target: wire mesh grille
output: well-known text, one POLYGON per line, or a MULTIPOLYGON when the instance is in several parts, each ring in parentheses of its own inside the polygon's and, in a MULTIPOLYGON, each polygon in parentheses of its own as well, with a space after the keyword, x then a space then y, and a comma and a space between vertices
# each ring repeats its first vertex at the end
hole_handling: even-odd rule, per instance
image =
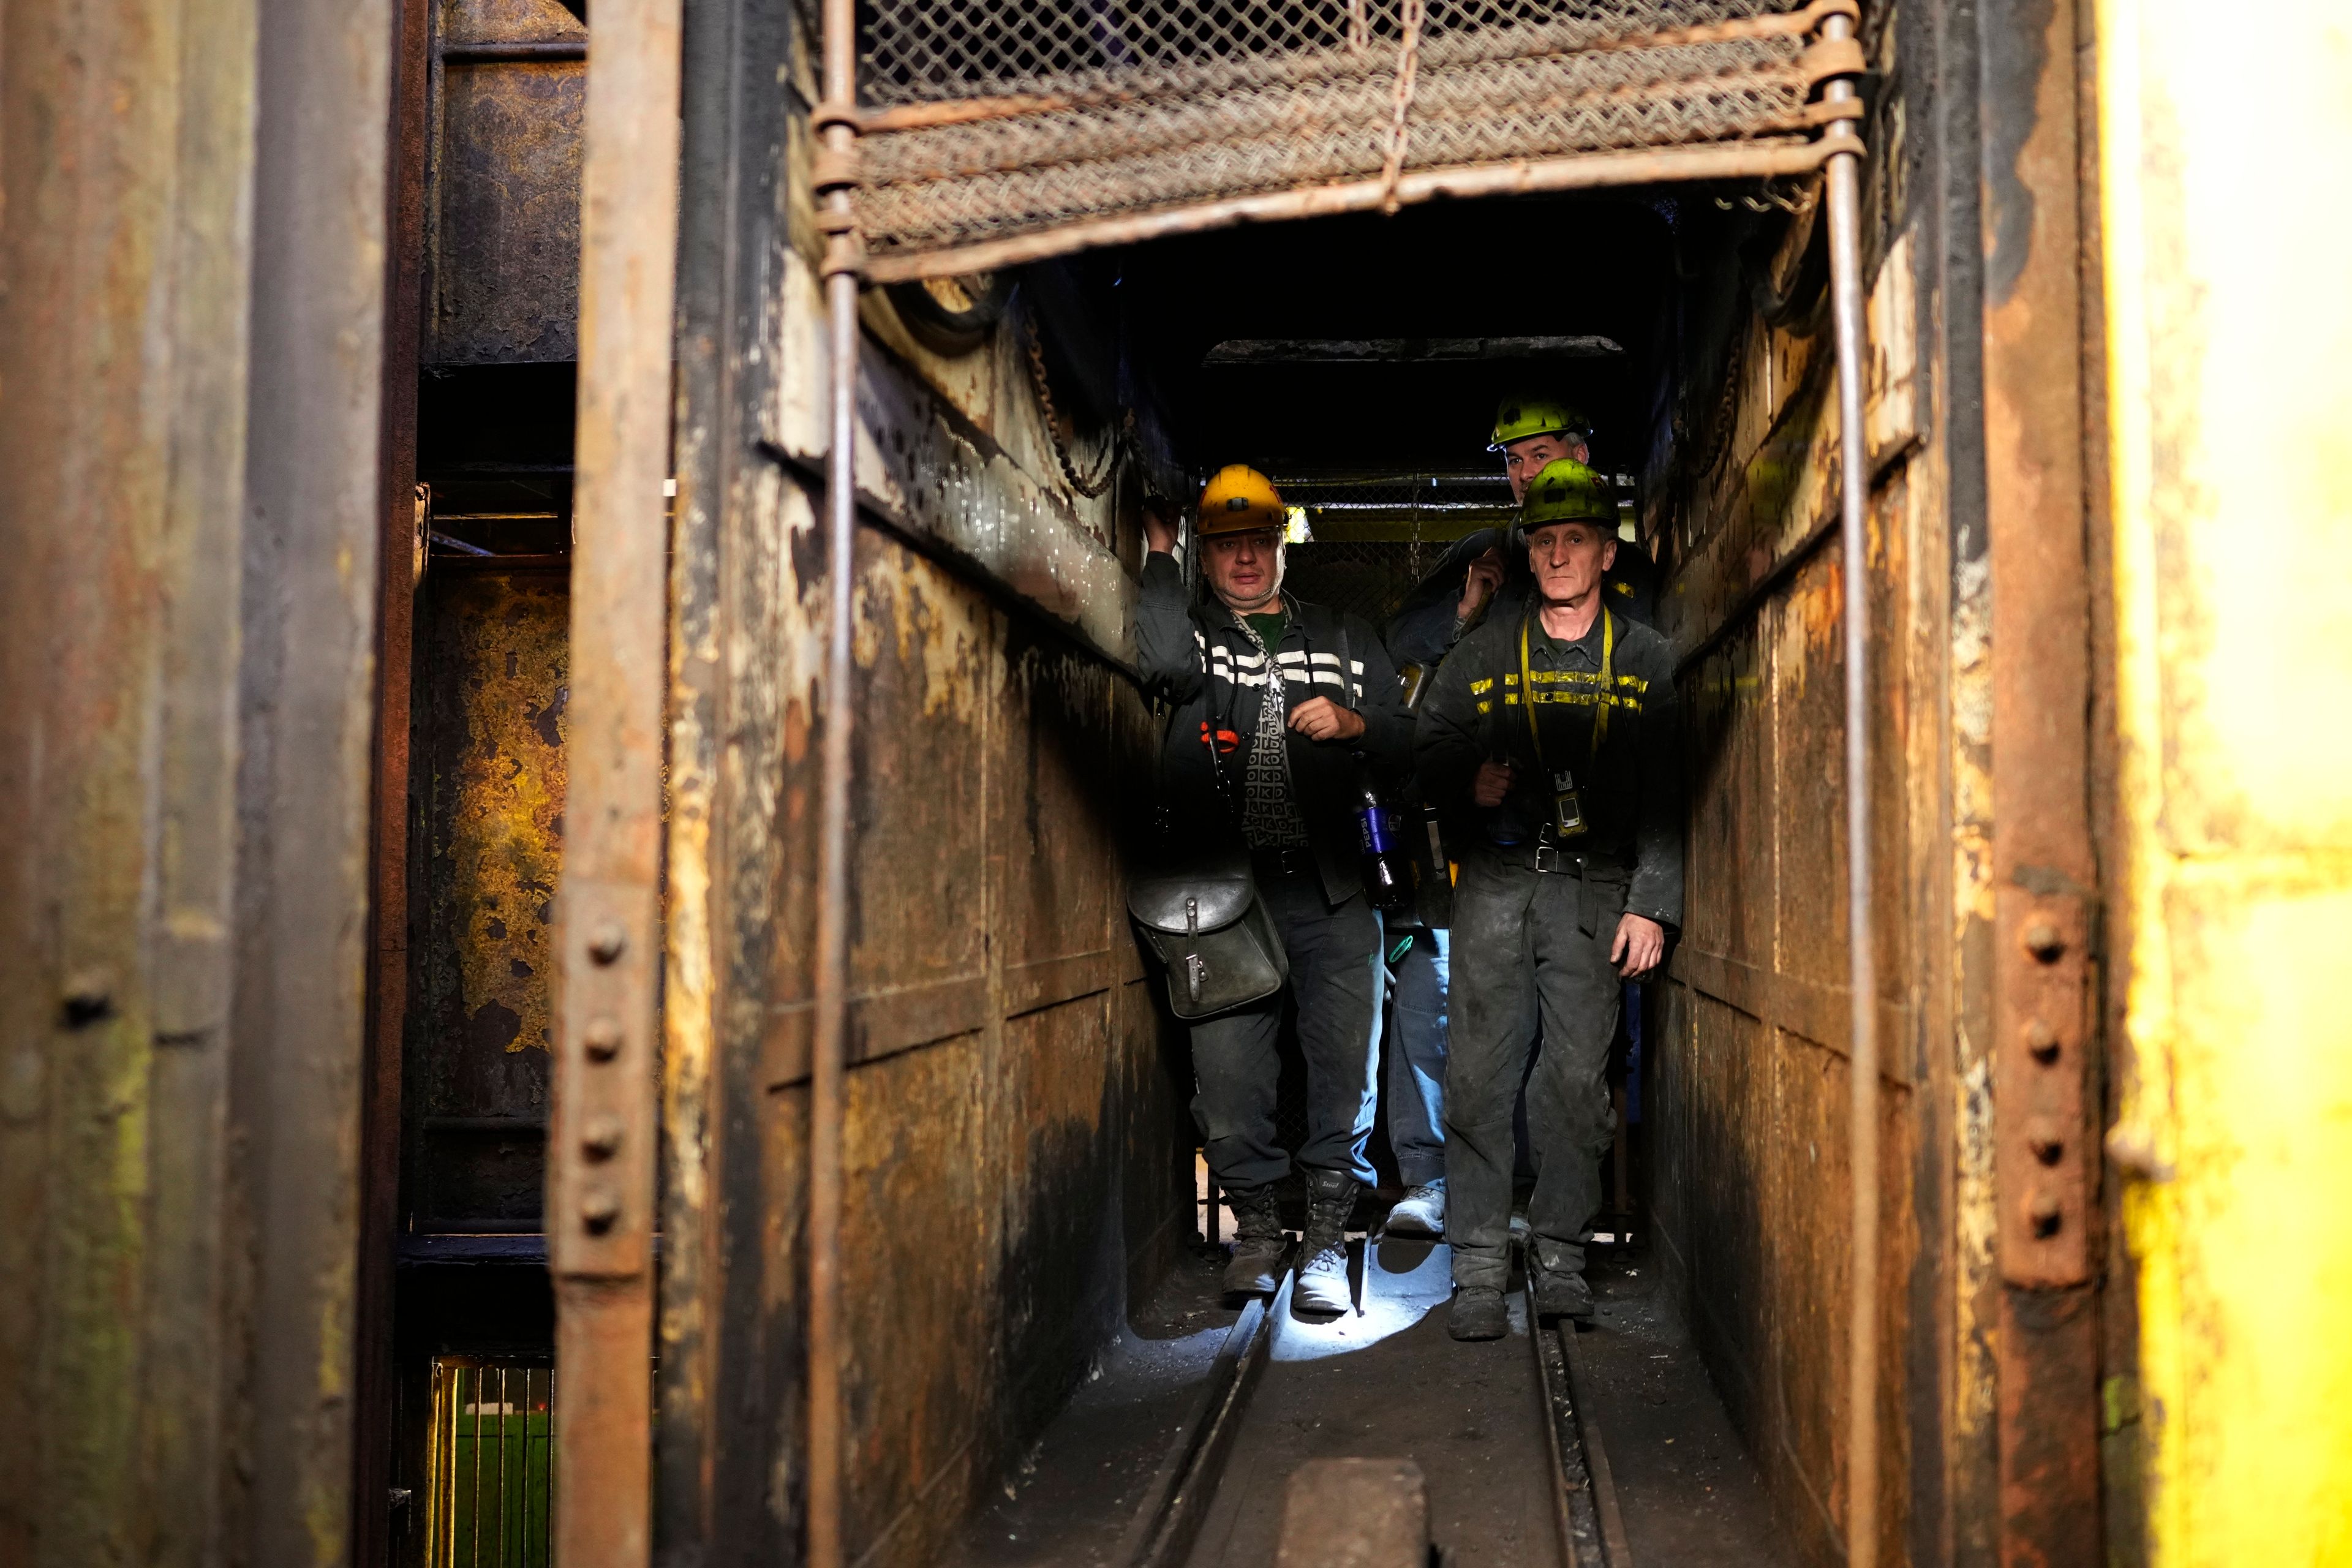
POLYGON ((433 1364, 433 1426, 428 1460, 427 1568, 550 1568, 554 1472, 552 1427, 553 1369, 547 1364, 443 1356, 433 1364))
POLYGON ((1517 515, 1507 480, 1498 468, 1474 472, 1346 473, 1279 472, 1272 476, 1285 502, 1306 512, 1311 539, 1318 545, 1343 541, 1383 541, 1422 544, 1434 556, 1449 542, 1480 528, 1506 524, 1517 515))
POLYGON ((1396 182, 1411 174, 1633 150, 1747 142, 1801 142, 1812 127, 1807 104, 1817 80, 1804 53, 1813 14, 1771 0, 1333 0, 1309 5, 1232 5, 1184 0, 876 0, 860 39, 866 132, 858 221, 876 258, 961 247, 1106 217, 1367 181, 1396 182))
POLYGON ((1434 564, 1444 547, 1393 541, 1346 541, 1293 545, 1287 550, 1284 586, 1300 600, 1361 616, 1378 631, 1395 612, 1423 573, 1434 564))

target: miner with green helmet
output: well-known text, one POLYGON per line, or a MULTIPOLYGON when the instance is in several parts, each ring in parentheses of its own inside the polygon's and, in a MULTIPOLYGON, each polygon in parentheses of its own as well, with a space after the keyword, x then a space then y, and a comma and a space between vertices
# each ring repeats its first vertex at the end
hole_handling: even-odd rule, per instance
MULTIPOLYGON (((1407 1192, 1385 1222, 1390 1234, 1437 1235, 1444 1232, 1446 1196, 1444 1115, 1452 940, 1442 890, 1416 913, 1422 929, 1405 931, 1391 946, 1393 1018, 1387 1067, 1390 1142, 1407 1192)), ((1386 628, 1387 648, 1397 668, 1417 671, 1417 685, 1483 617, 1514 618, 1527 601, 1526 552, 1515 530, 1485 528, 1456 542, 1433 574, 1411 595, 1386 628)), ((1563 458, 1587 462, 1589 422, 1579 409, 1554 395, 1512 395, 1500 400, 1487 447, 1502 455, 1515 506, 1545 465, 1563 458)), ((1434 846, 1422 866, 1424 889, 1443 883, 1445 857, 1434 846)), ((1619 594, 1612 598, 1621 613, 1633 608, 1633 600, 1619 594)), ((1636 551, 1625 551, 1625 565, 1648 565, 1636 551)), ((1590 476, 1605 502, 1608 489, 1598 475, 1590 476)), ((1646 620, 1649 600, 1643 598, 1634 616, 1646 620)))
POLYGON ((1585 1238, 1602 1199, 1598 1163, 1612 1139, 1614 1120, 1606 1075, 1626 981, 1654 971, 1681 917, 1683 882, 1677 718, 1672 654, 1663 638, 1608 604, 1607 570, 1618 550, 1616 510, 1605 481, 1582 462, 1561 457, 1530 478, 1520 519, 1529 570, 1528 596, 1514 613, 1491 613, 1447 655, 1418 711, 1415 773, 1422 798, 1437 807, 1460 872, 1454 889, 1444 1126, 1449 1238, 1456 1292, 1448 1329, 1457 1339, 1498 1339, 1507 1330, 1516 1096, 1524 1079, 1538 1182, 1528 1210, 1530 1291, 1538 1316, 1591 1317, 1591 1295, 1582 1277, 1585 1238))
MULTIPOLYGON (((1434 668, 1449 649, 1486 616, 1513 614, 1524 591, 1523 553, 1516 536, 1507 530, 1480 529, 1457 541, 1432 573, 1412 592, 1388 628, 1389 652, 1399 668, 1434 668)), ((1486 449, 1501 456, 1514 506, 1523 503, 1531 482, 1548 465, 1563 458, 1589 466, 1591 422, 1574 405, 1550 395, 1513 394, 1498 401, 1486 449)), ((1611 607, 1622 616, 1649 624, 1655 611, 1655 570, 1647 554, 1636 547, 1618 551, 1604 585, 1611 607)))

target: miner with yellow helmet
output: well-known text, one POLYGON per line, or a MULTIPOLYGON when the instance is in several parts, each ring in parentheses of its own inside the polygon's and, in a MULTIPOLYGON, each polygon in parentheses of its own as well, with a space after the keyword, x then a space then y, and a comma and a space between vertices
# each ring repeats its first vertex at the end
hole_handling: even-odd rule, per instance
POLYGON ((1528 598, 1515 614, 1491 614, 1446 657, 1417 716, 1416 779, 1423 799, 1438 808, 1460 870, 1450 917, 1453 968, 1445 1104, 1447 1226, 1457 1291, 1448 1327, 1457 1339, 1493 1339, 1505 1333, 1515 1147, 1513 1109, 1523 1079, 1538 1177, 1528 1210, 1531 1293, 1539 1316, 1591 1316, 1582 1244, 1601 1198, 1597 1165, 1614 1131, 1606 1070, 1622 1003, 1622 983, 1654 971, 1682 915, 1682 864, 1677 719, 1672 655, 1663 637, 1610 605, 1603 584, 1618 546, 1616 509, 1605 480, 1583 463, 1563 456, 1530 478, 1519 520, 1529 566, 1528 598), (1543 1044, 1528 1077, 1538 1022, 1543 1044))
POLYGON ((1284 591, 1286 508, 1264 474, 1237 464, 1218 470, 1202 489, 1192 531, 1206 593, 1195 600, 1178 565, 1176 520, 1150 509, 1136 629, 1139 668, 1152 695, 1173 709, 1161 760, 1171 850, 1207 872, 1246 858, 1257 901, 1277 932, 1289 971, 1281 989, 1190 1023, 1197 1090, 1192 1107, 1211 1170, 1236 1212, 1236 1242, 1224 1283, 1235 1294, 1273 1290, 1286 1247, 1276 1188, 1293 1167, 1274 1127, 1283 989, 1291 992, 1307 1077, 1308 1135, 1296 1160, 1306 1173, 1309 1210, 1292 1301, 1300 1313, 1336 1314, 1351 1304, 1344 1226, 1360 1189, 1374 1176, 1365 1152, 1376 1102, 1375 1076, 1381 1027, 1382 923, 1364 887, 1358 810, 1367 777, 1401 776, 1410 765, 1410 723, 1398 708, 1396 677, 1372 628, 1360 618, 1300 601, 1284 591))

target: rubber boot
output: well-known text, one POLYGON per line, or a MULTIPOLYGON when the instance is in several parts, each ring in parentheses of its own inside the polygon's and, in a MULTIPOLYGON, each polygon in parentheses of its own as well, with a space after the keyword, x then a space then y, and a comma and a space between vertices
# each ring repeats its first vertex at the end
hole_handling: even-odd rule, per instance
POLYGON ((1538 1268, 1530 1275, 1530 1294, 1534 1310, 1539 1320, 1565 1317, 1580 1321, 1589 1321, 1594 1317, 1594 1300, 1590 1286, 1581 1273, 1556 1273, 1538 1268))
POLYGON ((1449 1310, 1447 1331, 1453 1340, 1469 1342, 1502 1339, 1508 1330, 1508 1311, 1501 1290, 1489 1287, 1458 1286, 1449 1310))
POLYGON ((1224 1291, 1234 1294, 1267 1294, 1277 1287, 1288 1237, 1281 1224, 1275 1185, 1268 1184, 1251 1189, 1225 1189, 1235 1217, 1235 1240, 1223 1280, 1224 1291))
POLYGON ((1443 1235, 1445 1207, 1445 1184, 1443 1177, 1413 1187, 1407 1195, 1391 1208, 1385 1222, 1385 1234, 1399 1237, 1437 1237, 1443 1235))
POLYGON ((1345 1227, 1360 1187, 1353 1176, 1345 1172, 1316 1171, 1308 1173, 1309 1206, 1293 1303, 1295 1314, 1331 1317, 1352 1307, 1345 1227))

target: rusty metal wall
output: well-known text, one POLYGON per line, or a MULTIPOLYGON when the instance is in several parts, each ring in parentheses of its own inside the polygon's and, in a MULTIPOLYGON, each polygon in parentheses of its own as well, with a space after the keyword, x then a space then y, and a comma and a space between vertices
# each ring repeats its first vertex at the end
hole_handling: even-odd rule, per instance
MULTIPOLYGON (((1013 333, 950 361, 909 339, 877 299, 868 315, 858 552, 846 1194, 848 1555, 875 1563, 932 1563, 970 1504, 1067 1390, 1125 1304, 1191 1229, 1178 1047, 1166 1037, 1124 918, 1117 846, 1154 734, 1131 683, 1117 668, 1134 586, 1118 551, 1136 531, 1063 489, 1013 333)), ((665 1561, 796 1560, 803 1531, 803 1237, 824 592, 819 292, 801 243, 814 241, 797 157, 801 122, 762 89, 803 56, 765 8, 749 5, 689 12, 677 512, 673 553, 664 1239, 656 1556, 665 1561)))
POLYGON ((0 252, 0 377, 10 390, 0 639, 6 803, 0 818, 0 1559, 23 1563, 339 1563, 348 1542, 355 1200, 383 236, 386 7, 271 4, 119 4, 11 10, 0 62, 0 184, 9 194, 0 252))
POLYGON ((425 583, 418 621, 418 720, 423 895, 410 1005, 405 1103, 412 1130, 405 1228, 418 1232, 536 1232, 540 1229, 550 1074, 552 905, 560 881, 566 776, 563 732, 569 697, 569 590, 564 562, 518 565, 492 558, 436 557, 425 583))
POLYGON ((0 61, 0 185, 8 195, 0 240, 0 383, 11 390, 0 439, 9 482, 0 508, 0 1560, 31 1568, 137 1561, 184 1565, 215 1561, 231 1523, 223 1486, 241 1326, 217 1305, 236 1272, 229 1221, 230 929, 235 866, 236 634, 247 405, 256 11, 251 5, 123 3, 10 11, 0 61))
POLYGON ((548 363, 577 358, 582 144, 587 27, 556 0, 441 0, 436 15, 426 195, 426 363, 446 364, 548 363))
MULTIPOLYGON (((2075 10, 2068 7, 1910 8, 1879 19, 1874 58, 1902 88, 1879 99, 1869 211, 1873 606, 1885 1072, 1880 1351, 1882 1555, 1890 1562, 2050 1563, 2098 1561, 2102 1245, 2093 1120, 2100 1068, 2094 966, 2100 921, 2093 647, 2099 623, 2084 576, 2100 548, 2086 493, 2075 10)), ((1660 1227, 1701 1342, 1808 1561, 1836 1563, 1845 1551, 1843 1300, 1851 1248, 1824 1218, 1849 1181, 1843 1129, 1843 844, 1822 805, 1837 798, 1838 561, 1823 523, 1835 482, 1835 426, 1810 318, 1769 321, 1739 289, 1717 376, 1699 382, 1698 452, 1658 516, 1678 546, 1664 613, 1685 648, 1692 746, 1690 926, 1674 962, 1657 1072, 1660 1227)), ((1804 244, 1801 211, 1769 268, 1775 281, 1804 244)))
MULTIPOLYGON (((1845 1557, 1850 1184, 1845 835, 1840 811, 1844 746, 1842 563, 1836 539, 1839 428, 1825 302, 1766 321, 1734 265, 1691 294, 1728 307, 1727 326, 1685 348, 1691 426, 1677 465, 1654 476, 1648 527, 1667 536, 1662 623, 1682 650, 1689 786, 1687 921, 1659 1000, 1651 1114, 1656 1236, 1688 1319, 1802 1560, 1829 1564, 1845 1557)), ((1941 1475, 1948 1439, 1944 1289, 1955 1238, 1943 1224, 1950 1060, 1932 1044, 1950 1024, 1937 976, 1949 956, 1950 805, 1942 757, 1950 588, 1940 467, 1920 442, 1917 274, 1924 239, 1901 202, 1901 167, 1877 155, 1864 205, 1871 357, 1865 432, 1874 479, 1869 517, 1875 816, 1873 856, 1881 995, 1881 1152, 1878 1275, 1879 1556, 1884 1562, 1944 1561, 1941 1475)), ((1784 223, 1767 281, 1796 277, 1818 215, 1810 194, 1784 223)), ((1868 132, 1872 147, 1902 153, 1903 100, 1888 95, 1868 132)), ((1884 63, 1895 34, 1884 25, 1868 40, 1884 63)))
MULTIPOLYGON (((877 1563, 933 1562, 973 1498, 1066 1393, 1094 1346, 1116 1329, 1130 1279, 1147 1280, 1189 1222, 1171 1055, 1125 917, 1118 841, 1139 793, 1150 725, 1125 678, 1071 646, 1044 640, 989 597, 887 537, 866 535, 858 561, 861 735, 856 772, 845 1266, 850 1312, 847 1543, 877 1563)), ((765 1211, 788 1242, 798 1225, 807 1035, 815 761, 804 677, 785 687, 774 820, 773 950, 760 983, 765 1211)), ((788 1244, 765 1279, 774 1331, 793 1322, 801 1281, 788 1244)))

